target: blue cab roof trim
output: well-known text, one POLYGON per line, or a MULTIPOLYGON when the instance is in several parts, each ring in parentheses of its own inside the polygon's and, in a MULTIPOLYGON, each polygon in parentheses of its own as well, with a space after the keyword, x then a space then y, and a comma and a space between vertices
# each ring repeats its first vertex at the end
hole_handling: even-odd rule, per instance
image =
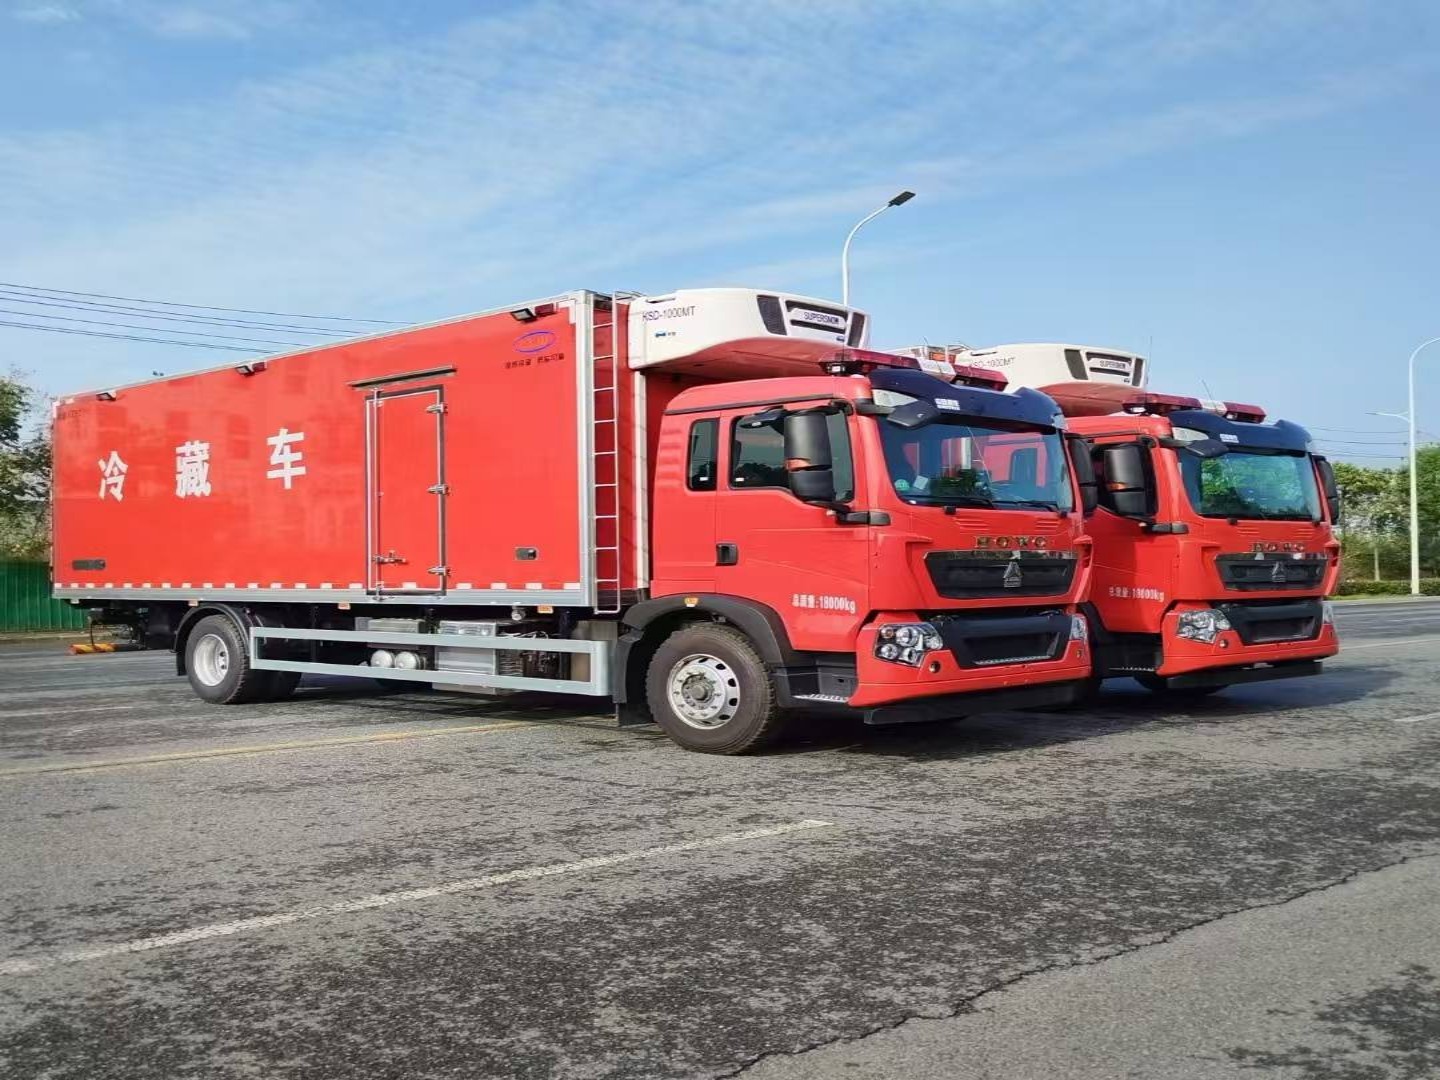
POLYGON ((1022 388, 1012 392, 995 391, 948 383, 927 373, 911 369, 877 369, 868 374, 872 387, 904 394, 933 402, 940 398, 955 400, 960 406, 955 410, 945 410, 949 414, 982 420, 989 419, 1053 429, 1060 407, 1047 395, 1031 388, 1022 388))
POLYGON ((1167 416, 1172 426, 1199 430, 1234 447, 1285 451, 1297 453, 1309 452, 1311 439, 1306 429, 1290 421, 1278 420, 1271 424, 1232 421, 1211 411, 1188 409, 1172 412, 1167 416))

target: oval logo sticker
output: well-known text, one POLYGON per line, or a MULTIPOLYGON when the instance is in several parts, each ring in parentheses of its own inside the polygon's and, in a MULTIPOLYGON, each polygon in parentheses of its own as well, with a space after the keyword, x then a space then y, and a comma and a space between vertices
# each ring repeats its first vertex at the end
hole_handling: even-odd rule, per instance
POLYGON ((517 352, 528 354, 541 352, 549 348, 555 343, 556 337, 553 332, 546 330, 535 330, 522 335, 515 340, 514 348, 517 352))

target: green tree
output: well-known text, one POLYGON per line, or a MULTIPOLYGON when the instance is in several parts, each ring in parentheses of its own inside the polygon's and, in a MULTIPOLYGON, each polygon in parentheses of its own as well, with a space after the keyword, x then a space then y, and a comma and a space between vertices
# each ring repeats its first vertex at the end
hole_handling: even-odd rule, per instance
MULTIPOLYGON (((1417 449, 1417 493, 1422 574, 1434 575, 1440 567, 1440 444, 1431 444, 1417 449)), ((1409 464, 1397 470, 1397 484, 1402 507, 1402 528, 1408 531, 1409 464)))
POLYGON ((0 555, 25 558, 42 557, 49 552, 48 510, 52 461, 48 427, 43 421, 44 396, 26 383, 18 372, 0 377, 0 555))
POLYGON ((1337 481, 1343 492, 1344 519, 1341 534, 1349 577, 1368 576, 1378 579, 1400 575, 1400 566, 1408 556, 1405 552, 1405 533, 1408 510, 1403 491, 1404 477, 1400 470, 1368 467, 1338 461, 1334 465, 1337 481))

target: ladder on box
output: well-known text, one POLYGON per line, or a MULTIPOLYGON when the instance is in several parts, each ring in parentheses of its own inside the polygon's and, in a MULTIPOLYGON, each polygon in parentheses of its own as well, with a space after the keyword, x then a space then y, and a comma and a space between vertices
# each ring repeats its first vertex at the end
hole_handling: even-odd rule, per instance
POLYGON ((593 572, 596 614, 617 614, 621 611, 622 537, 621 523, 619 394, 620 348, 621 331, 617 310, 619 303, 633 299, 641 294, 628 292, 614 292, 608 296, 596 295, 592 333, 597 340, 605 331, 606 342, 602 345, 596 340, 592 363, 592 453, 593 457, 592 530, 593 572))

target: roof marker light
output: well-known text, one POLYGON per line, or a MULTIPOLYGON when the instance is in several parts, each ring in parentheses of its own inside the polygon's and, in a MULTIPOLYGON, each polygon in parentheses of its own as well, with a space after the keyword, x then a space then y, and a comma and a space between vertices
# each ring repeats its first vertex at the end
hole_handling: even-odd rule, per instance
POLYGON ((1186 409, 1202 409, 1202 402, 1197 398, 1187 396, 1152 393, 1142 393, 1127 399, 1123 405, 1124 412, 1133 415, 1166 415, 1171 412, 1186 409))
POLYGON ((1256 423, 1264 423, 1267 414, 1264 409, 1255 405, 1226 401, 1222 403, 1224 407, 1224 417, 1228 420, 1239 422, 1256 423))
POLYGON ((983 367, 955 364, 954 369, 955 374, 953 382, 971 387, 1004 392, 1008 386, 1008 378, 1000 372, 983 367))
POLYGON ((822 369, 831 375, 864 374, 877 368, 892 368, 918 370, 952 383, 976 388, 1002 392, 1008 387, 1008 380, 1003 374, 989 369, 955 364, 940 352, 933 349, 928 355, 882 352, 860 349, 844 349, 833 354, 821 362, 822 369))

